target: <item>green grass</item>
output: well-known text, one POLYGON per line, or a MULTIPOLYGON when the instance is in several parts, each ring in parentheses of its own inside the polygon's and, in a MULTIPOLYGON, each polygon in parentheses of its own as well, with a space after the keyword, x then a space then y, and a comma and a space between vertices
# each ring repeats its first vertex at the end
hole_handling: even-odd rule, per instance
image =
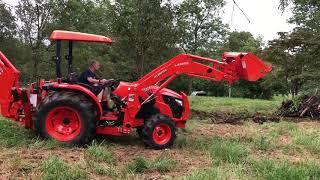
POLYGON ((218 176, 220 172, 219 169, 213 168, 211 169, 199 171, 196 171, 192 173, 188 176, 183 179, 192 180, 214 180, 218 179, 218 176))
POLYGON ((16 122, 11 121, 4 118, 0 117, 0 146, 3 147, 17 147, 26 146, 30 144, 35 142, 35 133, 31 132, 33 131, 28 130, 21 126, 16 122))
POLYGON ((215 137, 199 138, 191 138, 183 137, 178 139, 175 145, 179 148, 189 149, 193 150, 197 150, 208 151, 214 161, 221 162, 237 163, 239 162, 248 155, 248 151, 246 147, 243 143, 237 141, 237 139, 226 139, 216 136, 215 137))
MULTIPOLYGON (((230 129, 231 125, 219 125, 204 121, 200 121, 195 118, 189 121, 186 130, 179 132, 173 151, 153 151, 160 154, 155 159, 148 153, 130 160, 117 162, 112 146, 126 145, 121 148, 114 148, 120 151, 127 146, 136 146, 136 150, 143 151, 142 144, 137 141, 135 136, 121 139, 115 139, 113 145, 103 143, 99 144, 95 142, 85 148, 78 148, 81 152, 79 161, 74 164, 66 162, 56 156, 50 156, 42 162, 30 163, 28 158, 22 156, 11 158, 4 162, 11 170, 21 174, 40 174, 40 179, 89 179, 93 178, 108 179, 137 179, 156 174, 164 178, 169 177, 173 174, 174 178, 178 178, 175 173, 180 174, 181 162, 173 155, 180 149, 185 156, 191 155, 191 159, 200 154, 199 158, 207 158, 209 165, 197 167, 186 176, 181 178, 188 179, 315 179, 320 176, 320 131, 315 127, 307 126, 301 129, 301 124, 284 121, 266 123, 259 125, 247 120, 243 125, 236 125, 230 129), (202 133, 193 133, 199 130, 204 126, 211 126, 215 128, 225 128, 218 132, 227 134, 216 135, 214 130, 202 133), (237 133, 229 132, 233 128, 237 131, 245 131, 237 133), (213 135, 207 135, 206 133, 213 133, 213 135)), ((48 150, 55 154, 62 149, 66 151, 72 150, 53 140, 43 140, 37 137, 35 133, 20 126, 15 122, 0 117, 0 146, 6 155, 6 151, 32 151, 37 149, 37 153, 48 150)), ((272 114, 280 104, 280 97, 273 100, 257 100, 237 98, 190 97, 191 109, 206 112, 221 112, 250 115, 258 112, 264 114, 272 114)), ((190 169, 183 164, 183 173, 190 169)), ((189 166, 194 166, 192 161, 189 166)))
POLYGON ((95 142, 93 142, 92 145, 87 148, 85 153, 87 161, 88 160, 89 160, 97 162, 105 162, 111 164, 113 164, 115 161, 113 157, 113 153, 103 146, 101 145, 99 145, 95 142))
POLYGON ((117 177, 118 173, 117 169, 114 166, 106 164, 93 162, 91 161, 89 164, 88 162, 89 170, 95 174, 107 176, 112 177, 117 177))
POLYGON ((262 135, 254 139, 254 144, 257 149, 266 151, 269 150, 278 149, 282 150, 285 154, 289 154, 293 152, 303 153, 303 151, 307 151, 312 153, 312 154, 320 156, 320 132, 315 130, 311 131, 306 131, 298 127, 296 123, 287 121, 283 121, 279 123, 268 123, 261 126, 264 131, 263 137, 262 135), (288 141, 293 141, 291 142, 281 142, 286 144, 281 144, 278 139, 282 136, 287 137, 288 141))
POLYGON ((149 165, 147 161, 144 157, 139 157, 135 158, 133 162, 129 163, 125 168, 125 170, 124 168, 125 173, 141 173, 145 171, 149 168, 149 165))
POLYGON ((123 172, 126 174, 142 173, 146 171, 156 171, 162 173, 170 172, 171 171, 175 168, 176 164, 177 163, 173 160, 165 156, 167 155, 164 154, 159 155, 154 161, 150 161, 143 157, 138 157, 136 158, 124 168, 123 172))
POLYGON ((197 96, 195 97, 189 97, 191 109, 199 111, 210 112, 218 112, 235 113, 237 114, 242 113, 251 114, 258 113, 269 114, 274 113, 281 104, 282 100, 282 98, 278 97, 276 97, 272 100, 251 99, 241 98, 214 97, 203 97, 197 96))
POLYGON ((149 168, 152 170, 159 171, 157 172, 164 173, 172 171, 175 167, 176 166, 176 162, 173 160, 169 158, 164 154, 162 155, 161 155, 152 162, 149 164, 149 168))
POLYGON ((209 149, 210 154, 214 160, 218 161, 219 162, 238 163, 242 161, 248 154, 248 150, 246 149, 245 145, 242 144, 237 142, 232 142, 225 140, 227 141, 220 141, 214 144, 213 143, 209 149))
POLYGON ((86 172, 82 170, 77 166, 73 165, 74 166, 69 165, 64 162, 59 158, 55 156, 49 156, 43 163, 41 167, 42 177, 42 179, 47 180, 72 180, 85 179, 88 177, 87 176, 86 172))
POLYGON ((301 131, 300 131, 294 135, 294 141, 295 145, 304 147, 306 149, 312 153, 318 155, 320 155, 320 133, 308 133, 301 131))
MULTIPOLYGON (((201 150, 205 150, 209 147, 213 140, 210 138, 205 137, 193 138, 188 137, 188 135, 184 136, 178 136, 177 141, 176 139, 175 146, 178 148, 184 149, 201 150)), ((213 138, 218 138, 219 140, 219 137, 215 137, 213 138)))
POLYGON ((256 176, 258 176, 251 171, 248 171, 248 167, 243 164, 233 164, 227 163, 225 164, 219 164, 218 166, 214 166, 208 169, 204 170, 200 170, 193 172, 189 175, 183 178, 183 179, 190 180, 207 180, 234 179, 238 180, 241 179, 245 180, 252 179, 257 179, 256 176))
POLYGON ((306 162, 300 163, 295 165, 288 161, 282 160, 283 161, 267 160, 263 160, 258 162, 253 163, 253 167, 258 175, 264 179, 271 180, 290 180, 311 179, 315 179, 313 180, 319 179, 320 175, 320 165, 313 162, 306 162))
POLYGON ((259 150, 266 151, 273 150, 275 147, 274 141, 273 139, 268 137, 269 136, 259 136, 259 137, 253 140, 254 146, 255 148, 259 150))
POLYGON ((64 146, 62 143, 49 139, 46 140, 39 138, 33 130, 27 129, 22 126, 17 122, 15 122, 9 119, 6 119, 0 116, 0 147, 4 147, 8 148, 15 147, 20 147, 41 148, 48 148, 62 147, 64 146))
POLYGON ((91 172, 95 174, 112 177, 114 178, 118 175, 118 171, 116 170, 114 164, 115 166, 116 162, 113 156, 113 152, 112 152, 107 148, 108 147, 103 145, 103 143, 99 144, 97 144, 94 140, 91 145, 85 150, 85 159, 87 166, 91 172))

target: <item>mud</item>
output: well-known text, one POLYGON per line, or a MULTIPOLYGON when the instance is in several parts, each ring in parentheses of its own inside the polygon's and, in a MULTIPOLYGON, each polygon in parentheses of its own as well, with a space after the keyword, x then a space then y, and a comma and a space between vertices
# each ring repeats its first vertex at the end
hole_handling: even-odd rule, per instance
POLYGON ((222 124, 220 123, 227 124, 241 124, 246 121, 253 121, 253 122, 261 124, 267 122, 279 122, 281 118, 281 117, 274 115, 267 115, 257 114, 253 115, 245 114, 238 115, 240 114, 236 114, 221 112, 206 112, 202 111, 192 110, 191 115, 191 117, 199 120, 203 119, 204 120, 208 120, 213 123, 218 124, 222 124))

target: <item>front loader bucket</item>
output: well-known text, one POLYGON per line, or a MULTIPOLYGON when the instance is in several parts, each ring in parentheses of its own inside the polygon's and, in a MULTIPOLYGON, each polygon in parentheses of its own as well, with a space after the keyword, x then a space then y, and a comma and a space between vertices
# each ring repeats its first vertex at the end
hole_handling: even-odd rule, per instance
POLYGON ((228 53, 228 52, 223 54, 223 60, 230 59, 230 58, 237 64, 236 66, 236 70, 239 74, 241 79, 249 81, 256 81, 263 77, 268 73, 272 71, 272 67, 269 65, 265 63, 257 57, 251 53, 228 53))

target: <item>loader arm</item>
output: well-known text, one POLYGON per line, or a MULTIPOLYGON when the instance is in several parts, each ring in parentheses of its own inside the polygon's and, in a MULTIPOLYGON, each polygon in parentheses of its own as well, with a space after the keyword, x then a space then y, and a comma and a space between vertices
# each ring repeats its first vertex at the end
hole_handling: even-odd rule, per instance
POLYGON ((173 58, 160 66, 141 78, 136 83, 136 88, 138 91, 146 88, 154 84, 158 84, 160 88, 153 95, 157 94, 160 90, 168 85, 173 79, 182 74, 185 74, 189 76, 198 78, 207 79, 213 81, 225 81, 231 84, 240 79, 251 81, 255 81, 259 79, 272 70, 272 67, 266 64, 254 55, 250 53, 224 53, 222 57, 222 61, 212 59, 198 56, 186 54, 181 54, 173 58))

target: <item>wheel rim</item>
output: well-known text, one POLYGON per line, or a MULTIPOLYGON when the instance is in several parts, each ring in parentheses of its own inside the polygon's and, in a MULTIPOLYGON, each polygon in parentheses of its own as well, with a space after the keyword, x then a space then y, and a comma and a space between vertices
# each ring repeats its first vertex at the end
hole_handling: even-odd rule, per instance
POLYGON ((153 131, 153 139, 156 144, 163 145, 167 143, 168 143, 171 138, 172 135, 170 126, 166 124, 160 124, 156 126, 153 131))
POLYGON ((48 113, 46 120, 46 129, 48 134, 55 139, 61 141, 69 141, 73 139, 79 135, 81 130, 81 119, 79 114, 75 109, 68 107, 64 106, 60 106, 53 109, 48 113))

